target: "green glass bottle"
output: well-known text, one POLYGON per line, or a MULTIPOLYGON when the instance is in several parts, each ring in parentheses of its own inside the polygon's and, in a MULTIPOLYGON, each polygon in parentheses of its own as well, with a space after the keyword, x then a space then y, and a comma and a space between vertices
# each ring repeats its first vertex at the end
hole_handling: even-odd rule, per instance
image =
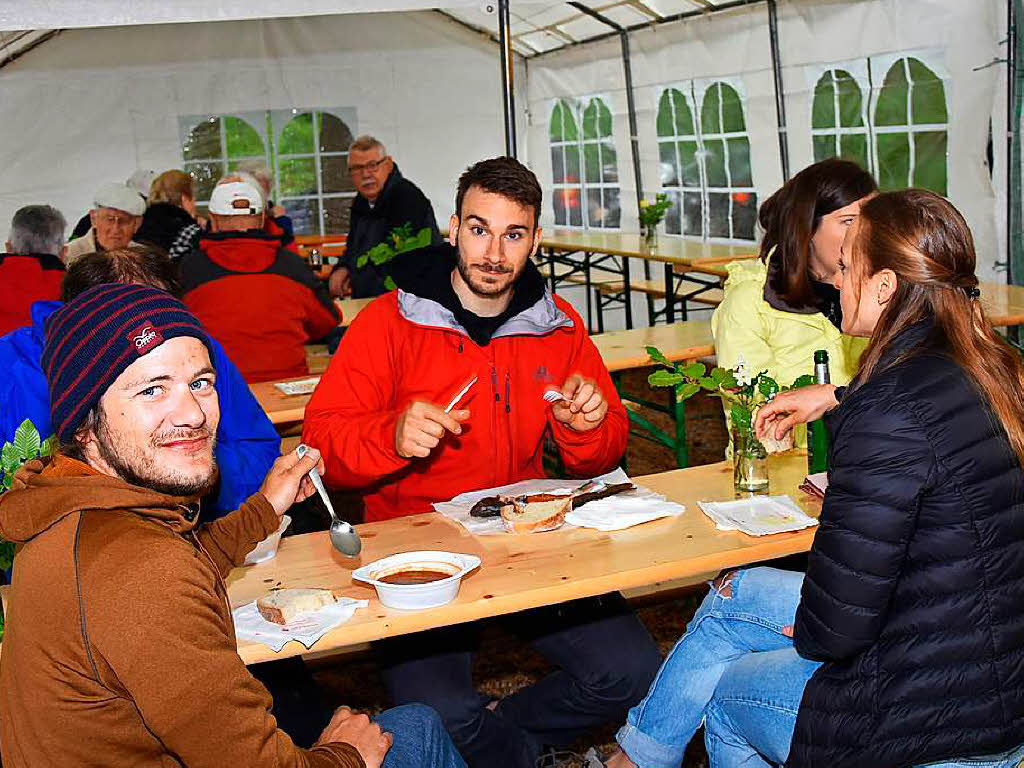
MULTIPOLYGON (((827 431, 823 418, 807 423, 808 473, 813 474, 827 471, 828 453, 828 438, 827 431)), ((817 384, 830 384, 830 379, 828 361, 828 354, 826 350, 815 350, 814 357, 815 380, 817 384)))

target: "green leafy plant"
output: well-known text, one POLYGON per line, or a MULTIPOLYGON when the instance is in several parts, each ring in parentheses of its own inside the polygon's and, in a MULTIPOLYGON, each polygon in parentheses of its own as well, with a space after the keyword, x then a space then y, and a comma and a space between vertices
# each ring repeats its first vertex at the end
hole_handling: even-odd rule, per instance
MULTIPOLYGON (((26 419, 16 430, 12 442, 5 442, 0 450, 0 494, 10 489, 14 474, 21 465, 34 458, 51 456, 54 440, 53 436, 42 441, 38 431, 30 420, 26 419)), ((14 543, 0 537, 0 569, 7 570, 12 567, 14 556, 14 543)), ((2 640, 4 629, 4 617, 0 614, 0 640, 2 640)))
POLYGON ((639 206, 639 220, 641 225, 647 229, 651 229, 657 226, 663 219, 667 211, 671 206, 671 202, 666 193, 657 193, 656 197, 654 202, 648 201, 642 201, 639 206))
POLYGON ((697 362, 684 365, 673 363, 656 347, 648 346, 646 350, 652 362, 666 367, 650 373, 648 383, 653 387, 678 387, 676 397, 679 402, 685 401, 702 390, 721 399, 729 405, 730 420, 733 427, 746 433, 751 432, 754 411, 764 403, 771 399, 779 392, 814 384, 813 376, 807 375, 799 377, 791 386, 781 386, 764 371, 751 377, 742 358, 732 370, 714 366, 709 372, 704 364, 697 362))
MULTIPOLYGON (((385 240, 371 248, 365 253, 357 258, 357 267, 364 267, 368 262, 378 266, 389 262, 400 254, 428 246, 432 239, 432 232, 430 228, 424 228, 413 234, 411 222, 403 225, 392 230, 385 240)), ((385 280, 385 285, 389 290, 393 290, 397 287, 391 277, 387 276, 385 280)))

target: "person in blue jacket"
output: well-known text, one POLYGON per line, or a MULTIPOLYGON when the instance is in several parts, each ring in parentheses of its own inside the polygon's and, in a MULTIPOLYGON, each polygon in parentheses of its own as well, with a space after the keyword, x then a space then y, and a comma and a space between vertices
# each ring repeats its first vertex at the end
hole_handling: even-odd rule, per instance
MULTIPOLYGON (((237 508, 258 489, 273 462, 280 454, 280 438, 243 378, 215 339, 211 339, 214 347, 215 387, 219 397, 221 416, 216 438, 216 457, 221 481, 207 507, 212 520, 237 508)), ((25 419, 29 419, 44 439, 51 431, 46 380, 41 367, 46 321, 63 303, 58 301, 38 301, 31 306, 32 325, 18 329, 0 338, 0 400, 0 444, 12 440, 16 429, 25 419)), ((167 257, 150 248, 133 248, 84 256, 71 267, 64 279, 62 297, 66 302, 95 285, 113 282, 148 284, 180 297, 180 289, 174 265, 167 257)))

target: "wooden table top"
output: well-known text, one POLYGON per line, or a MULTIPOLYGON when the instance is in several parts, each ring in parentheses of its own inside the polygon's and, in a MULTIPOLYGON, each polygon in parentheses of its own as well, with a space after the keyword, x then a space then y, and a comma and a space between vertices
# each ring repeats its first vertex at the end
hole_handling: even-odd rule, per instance
POLYGON ((333 303, 341 316, 340 327, 347 327, 355 318, 375 297, 355 299, 353 298, 341 299, 335 298, 333 303))
POLYGON ((757 257, 758 248, 755 243, 706 242, 699 239, 659 235, 656 247, 653 251, 644 244, 642 235, 635 233, 592 230, 553 229, 545 230, 541 245, 545 248, 570 251, 580 251, 638 258, 661 262, 686 265, 709 265, 726 263, 736 259, 757 257))
MULTIPOLYGON (((644 347, 651 345, 658 347, 672 361, 692 360, 714 354, 714 345, 709 321, 684 321, 673 324, 591 335, 610 373, 647 365, 648 357, 644 347)), ((302 421, 310 395, 285 395, 274 386, 275 382, 263 382, 250 385, 251 390, 274 425, 302 421)), ((288 380, 296 381, 315 376, 325 370, 329 358, 324 347, 308 349, 307 359, 311 372, 310 376, 288 380)))
MULTIPOLYGON (((704 574, 809 550, 816 527, 793 533, 754 537, 736 532, 718 531, 697 505, 698 500, 724 500, 734 498, 731 464, 724 462, 637 478, 637 482, 686 506, 685 514, 610 533, 587 529, 565 529, 541 534, 474 536, 456 523, 433 513, 358 526, 365 547, 359 559, 346 559, 332 549, 326 532, 283 538, 276 558, 266 563, 233 570, 226 581, 232 608, 253 600, 275 587, 315 587, 336 589, 353 598, 369 600, 369 608, 358 610, 349 622, 329 632, 307 652, 318 653, 388 637, 500 615, 612 591, 653 585, 668 580, 700 579, 704 574), (463 580, 458 598, 448 606, 414 613, 382 607, 372 588, 349 578, 355 568, 395 553, 416 550, 441 550, 478 555, 483 565, 463 580)), ((818 516, 821 503, 797 490, 807 471, 806 455, 801 451, 770 459, 771 494, 789 494, 809 515, 818 516)), ((307 653, 302 645, 292 641, 277 654, 259 643, 239 642, 239 654, 247 664, 307 653)))
POLYGON ((1002 327, 1024 325, 1024 286, 984 282, 979 285, 981 293, 981 301, 992 325, 996 327, 1002 327))

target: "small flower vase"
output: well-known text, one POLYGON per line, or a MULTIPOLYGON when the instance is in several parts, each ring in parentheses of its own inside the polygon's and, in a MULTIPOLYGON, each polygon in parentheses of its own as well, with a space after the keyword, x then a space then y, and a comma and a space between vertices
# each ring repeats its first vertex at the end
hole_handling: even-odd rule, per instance
POLYGON ((644 224, 642 228, 643 242, 644 247, 649 251, 654 251, 657 246, 657 239, 658 235, 657 230, 657 224, 644 224))
POLYGON ((733 427, 732 433, 733 439, 734 485, 736 491, 747 493, 762 493, 767 492, 769 485, 767 465, 767 451, 760 441, 756 438, 752 431, 733 427))

